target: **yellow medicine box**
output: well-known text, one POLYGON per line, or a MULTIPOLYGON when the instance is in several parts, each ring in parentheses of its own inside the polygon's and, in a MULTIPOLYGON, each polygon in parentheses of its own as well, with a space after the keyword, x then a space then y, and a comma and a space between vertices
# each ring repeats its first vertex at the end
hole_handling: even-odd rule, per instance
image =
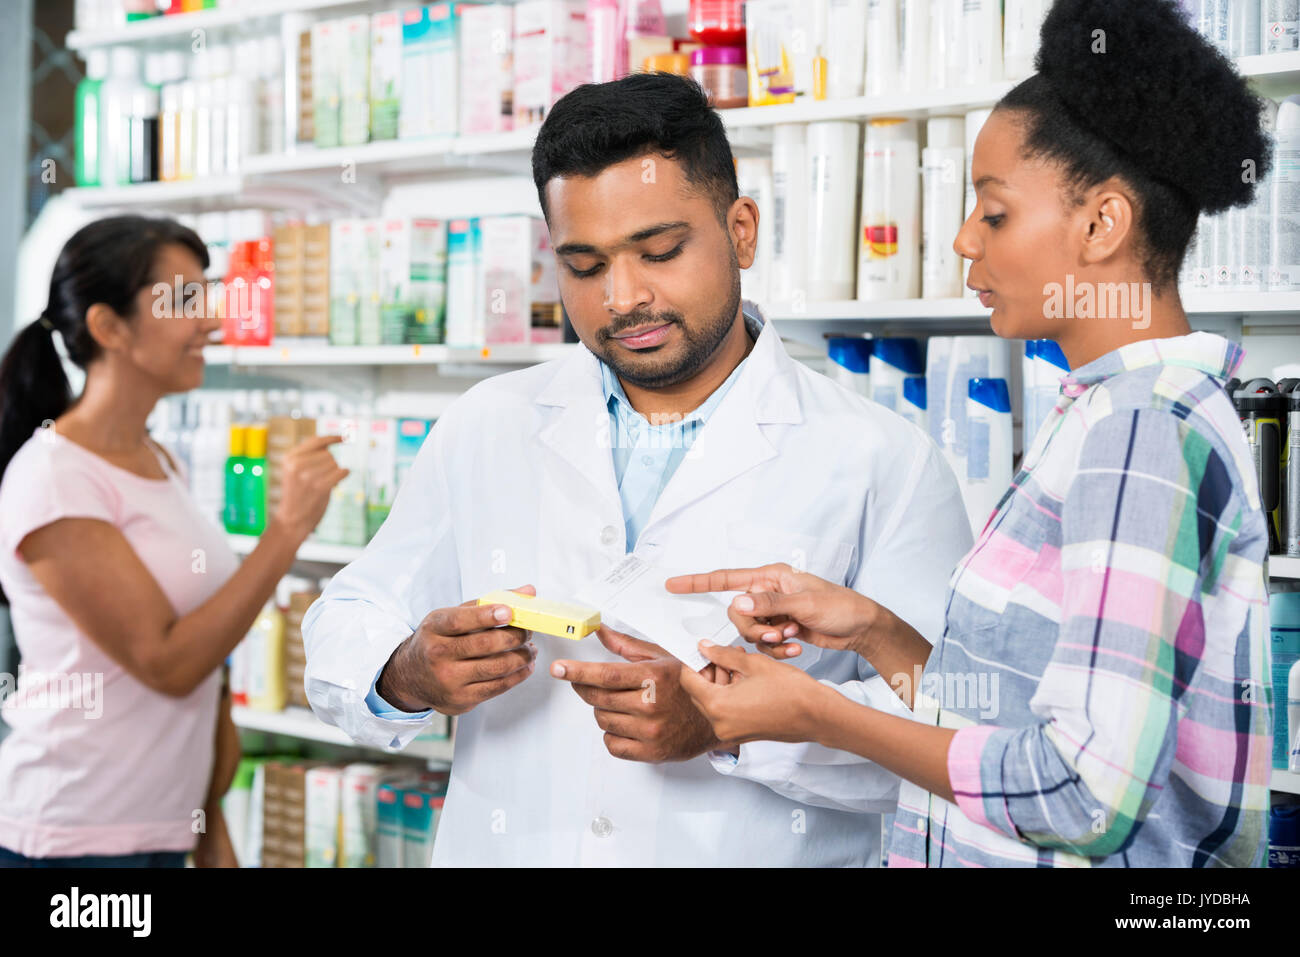
POLYGON ((506 590, 492 592, 479 598, 477 605, 502 604, 512 607, 513 615, 509 625, 532 631, 577 640, 597 630, 601 623, 600 613, 584 606, 538 598, 506 590))

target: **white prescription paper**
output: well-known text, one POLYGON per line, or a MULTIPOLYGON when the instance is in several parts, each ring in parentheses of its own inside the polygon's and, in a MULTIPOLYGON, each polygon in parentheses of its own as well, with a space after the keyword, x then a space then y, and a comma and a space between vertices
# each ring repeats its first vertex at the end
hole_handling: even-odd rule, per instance
POLYGON ((698 650, 697 641, 706 638, 719 645, 731 645, 739 636, 726 613, 731 597, 739 592, 680 595, 668 592, 664 585, 666 579, 678 573, 650 563, 633 555, 627 555, 599 578, 580 589, 574 596, 575 601, 599 610, 603 624, 637 638, 658 644, 693 670, 699 671, 710 663, 698 650))

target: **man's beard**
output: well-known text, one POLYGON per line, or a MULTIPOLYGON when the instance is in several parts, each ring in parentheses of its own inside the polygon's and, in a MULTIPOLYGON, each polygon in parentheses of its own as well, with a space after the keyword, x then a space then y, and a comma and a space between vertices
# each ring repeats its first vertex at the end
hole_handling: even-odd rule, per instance
POLYGON ((731 330, 741 303, 740 273, 736 268, 731 291, 724 308, 698 329, 688 329, 678 312, 657 313, 639 312, 622 317, 618 325, 600 333, 601 357, 622 380, 643 389, 660 389, 677 385, 695 376, 708 362, 731 330), (672 322, 678 326, 686 346, 677 358, 657 366, 627 362, 618 353, 621 347, 610 345, 610 334, 640 326, 672 322))

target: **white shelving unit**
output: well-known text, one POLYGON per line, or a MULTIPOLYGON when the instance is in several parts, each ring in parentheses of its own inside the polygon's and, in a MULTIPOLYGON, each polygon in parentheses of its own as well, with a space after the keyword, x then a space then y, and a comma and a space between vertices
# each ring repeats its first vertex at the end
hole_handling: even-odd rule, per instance
MULTIPOLYGON (((235 705, 232 709, 232 720, 241 729, 349 747, 358 747, 344 731, 321 722, 309 709, 290 707, 281 712, 264 712, 235 705)), ((386 749, 364 749, 386 754, 405 756, 436 762, 451 762, 454 741, 450 738, 417 738, 401 751, 390 751, 386 749)), ((442 728, 448 727, 449 719, 445 719, 442 728)))
MULTIPOLYGON (((363 546, 346 545, 312 541, 308 540, 301 545, 296 555, 299 560, 339 566, 348 564, 355 560, 363 552, 363 546)), ((259 539, 255 536, 230 534, 226 537, 233 551, 241 555, 249 554, 257 546, 259 539)))
MULTIPOLYGON (((250 206, 286 209, 351 209, 358 215, 377 215, 387 191, 406 183, 454 180, 468 176, 526 176, 536 128, 490 135, 385 141, 328 149, 300 148, 280 155, 248 157, 240 174, 196 181, 71 190, 67 193, 88 209, 130 208, 177 212, 250 206)), ((466 348, 439 346, 339 347, 290 339, 264 348, 213 346, 204 351, 212 366, 308 376, 312 368, 327 367, 329 377, 343 377, 351 366, 390 383, 408 371, 394 367, 432 365, 444 376, 535 363, 567 355, 576 345, 466 348)), ((764 148, 774 125, 830 120, 864 120, 883 116, 923 119, 990 107, 1014 85, 1006 81, 976 88, 725 110, 720 113, 737 153, 764 148)), ((156 18, 95 32, 76 30, 67 36, 67 47, 79 52, 125 43, 148 49, 187 47, 200 35, 210 42, 223 34, 271 29, 283 15, 318 11, 338 16, 377 9, 375 4, 356 0, 250 0, 235 8, 156 18)), ((895 302, 768 303, 765 313, 787 331, 820 345, 820 330, 849 324, 903 324, 917 330, 985 323, 989 312, 974 299, 918 300, 895 302)), ((1300 311, 1300 293, 1224 293, 1186 289, 1182 300, 1190 315, 1226 320, 1230 329, 1295 333, 1300 311)), ((237 708, 236 721, 243 728, 344 745, 351 739, 301 709, 268 714, 237 708)), ((1300 52, 1239 58, 1238 68, 1260 92, 1276 98, 1300 91, 1300 52)), ((298 559, 338 566, 354 560, 361 548, 308 542, 299 550, 298 559)), ((402 753, 450 761, 452 742, 418 741, 402 753)), ((1270 558, 1270 577, 1300 580, 1300 559, 1270 558)), ((1300 794, 1300 774, 1274 772, 1274 789, 1300 794)), ((246 554, 257 544, 254 537, 230 536, 234 550, 246 554)))
POLYGON ((1273 769, 1272 774, 1271 789, 1274 791, 1300 795, 1300 773, 1283 770, 1273 769))
POLYGON ((490 365, 528 365, 564 357, 578 347, 573 344, 510 345, 471 347, 424 345, 332 346, 327 343, 289 340, 264 347, 210 346, 204 350, 204 361, 212 365, 301 367, 339 366, 435 365, 445 363, 490 365))

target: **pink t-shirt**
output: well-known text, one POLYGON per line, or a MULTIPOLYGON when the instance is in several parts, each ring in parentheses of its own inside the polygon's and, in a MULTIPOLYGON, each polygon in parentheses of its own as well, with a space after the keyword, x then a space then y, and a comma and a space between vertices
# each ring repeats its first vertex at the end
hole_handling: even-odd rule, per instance
POLYGON ((197 838, 193 824, 209 790, 221 678, 216 670, 185 698, 170 697, 146 687, 103 652, 38 584, 15 549, 28 533, 64 517, 92 518, 109 522, 120 530, 181 617, 198 607, 230 578, 238 564, 221 528, 195 506, 184 479, 159 456, 167 479, 148 479, 115 465, 49 429, 39 429, 17 452, 0 482, 0 583, 9 599, 14 631, 22 660, 16 691, 6 700, 2 715, 13 731, 0 743, 0 846, 27 856, 111 855, 192 849, 197 838))

